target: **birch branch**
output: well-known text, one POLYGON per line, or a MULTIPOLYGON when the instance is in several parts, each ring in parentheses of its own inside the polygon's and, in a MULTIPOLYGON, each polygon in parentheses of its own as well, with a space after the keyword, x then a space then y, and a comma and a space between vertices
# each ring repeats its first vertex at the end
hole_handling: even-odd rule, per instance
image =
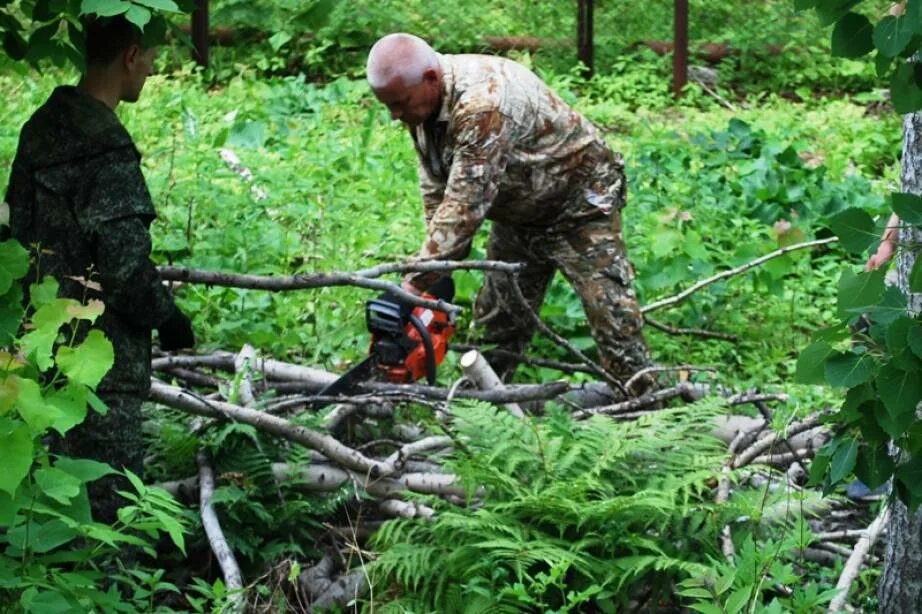
POLYGON ((722 340, 733 342, 738 341, 738 336, 730 334, 694 328, 683 328, 671 326, 648 317, 644 317, 644 322, 652 327, 672 335, 683 335, 722 340))
POLYGON ((211 501, 215 487, 213 471, 204 452, 198 452, 197 461, 199 466, 200 510, 202 524, 213 552, 220 566, 231 604, 230 611, 237 613, 243 612, 244 606, 243 582, 239 566, 221 528, 217 515, 211 501))
POLYGON ((797 434, 813 429, 820 425, 820 421, 825 417, 826 412, 821 412, 808 417, 802 421, 791 425, 781 434, 773 432, 767 436, 755 442, 735 459, 733 464, 733 468, 738 468, 750 463, 754 459, 783 439, 786 440, 797 434))
POLYGON ((693 294, 710 285, 727 278, 735 276, 761 265, 773 259, 798 250, 829 244, 838 241, 838 237, 829 238, 799 243, 783 247, 740 266, 721 272, 713 276, 700 281, 685 290, 674 296, 663 299, 642 307, 640 311, 644 314, 663 308, 675 305, 683 301, 693 294))
POLYGON ((868 528, 865 534, 859 539, 845 565, 837 583, 836 588, 839 592, 829 605, 828 613, 840 612, 845 608, 850 588, 858 574, 868 553, 882 530, 886 526, 890 513, 889 506, 884 505, 876 518, 868 528))
POLYGON ((153 401, 194 414, 214 418, 221 418, 250 425, 260 430, 318 451, 328 458, 343 466, 356 471, 365 472, 374 477, 390 475, 394 472, 393 466, 368 458, 332 437, 292 423, 277 416, 219 401, 207 401, 189 392, 154 381, 151 386, 149 398, 153 401))
POLYGON ((654 406, 666 400, 681 396, 694 396, 697 392, 695 384, 684 382, 672 388, 661 389, 636 398, 610 405, 585 409, 577 411, 572 414, 575 419, 584 419, 594 415, 611 415, 615 416, 654 406))
MULTIPOLYGON (((510 359, 515 361, 520 364, 553 369, 569 374, 581 372, 590 373, 595 373, 592 369, 585 365, 580 363, 571 363, 547 359, 537 358, 498 348, 489 349, 489 353, 493 356, 510 359)), ((469 344, 450 344, 448 349, 459 353, 473 350, 482 351, 480 346, 469 344)))
MULTIPOLYGON (((471 350, 463 355, 459 362, 465 376, 482 390, 500 390, 504 389, 503 383, 483 356, 476 350, 471 350)), ((511 402, 503 404, 507 411, 515 417, 521 419, 526 416, 518 404, 511 402)))

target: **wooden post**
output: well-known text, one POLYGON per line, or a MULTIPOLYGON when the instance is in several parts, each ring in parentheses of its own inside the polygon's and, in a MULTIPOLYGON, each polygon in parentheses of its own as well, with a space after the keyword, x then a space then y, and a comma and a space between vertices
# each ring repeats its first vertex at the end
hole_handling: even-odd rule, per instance
POLYGON ((191 26, 192 40, 194 49, 193 54, 193 58, 199 66, 207 67, 209 64, 209 9, 208 0, 196 0, 196 7, 192 13, 192 21, 191 26))
POLYGON ((585 66, 583 74, 587 79, 592 77, 594 70, 593 16, 593 0, 578 0, 578 58, 585 66))
POLYGON ((681 97, 683 89, 687 82, 688 72, 688 0, 675 0, 674 19, 674 51, 673 74, 673 93, 676 98, 681 97))

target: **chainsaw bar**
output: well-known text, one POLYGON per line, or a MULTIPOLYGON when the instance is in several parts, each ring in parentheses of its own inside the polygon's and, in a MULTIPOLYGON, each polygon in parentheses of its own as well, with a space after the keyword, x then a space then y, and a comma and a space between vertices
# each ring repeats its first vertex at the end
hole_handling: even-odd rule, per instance
MULTIPOLYGON (((356 389, 363 382, 369 380, 376 370, 377 356, 370 355, 363 360, 352 367, 337 379, 326 386, 317 394, 320 396, 338 396, 350 393, 356 389)), ((323 407, 326 403, 318 407, 323 407)))

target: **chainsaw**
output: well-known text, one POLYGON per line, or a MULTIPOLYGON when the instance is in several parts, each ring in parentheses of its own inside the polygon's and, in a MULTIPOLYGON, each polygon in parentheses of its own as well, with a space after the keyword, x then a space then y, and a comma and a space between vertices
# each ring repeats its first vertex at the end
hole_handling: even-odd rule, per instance
MULTIPOLYGON (((386 293, 366 302, 366 324, 371 336, 368 356, 319 392, 319 396, 337 396, 352 391, 358 384, 371 379, 383 379, 392 383, 411 383, 425 377, 430 385, 435 384, 438 365, 444 360, 449 340, 454 333, 455 323, 453 314, 438 310, 412 305, 390 293, 386 293)), ((443 278, 423 294, 423 298, 444 300, 450 302, 454 296, 454 287, 451 276, 443 278)))

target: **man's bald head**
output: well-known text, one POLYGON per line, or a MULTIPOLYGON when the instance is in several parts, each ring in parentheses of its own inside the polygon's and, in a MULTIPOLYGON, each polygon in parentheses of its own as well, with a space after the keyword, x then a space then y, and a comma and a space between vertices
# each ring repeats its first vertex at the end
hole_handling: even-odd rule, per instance
POLYGON ((427 43, 418 37, 409 34, 395 33, 381 38, 370 50, 367 65, 367 79, 376 97, 387 106, 393 119, 397 119, 411 126, 417 126, 436 113, 442 97, 443 77, 438 55, 427 43))
POLYGON ((427 70, 439 70, 440 66, 436 52, 422 39, 414 35, 403 33, 392 33, 378 40, 370 50, 367 62, 367 79, 373 90, 383 88, 398 77, 406 87, 417 85, 422 81, 427 70))

